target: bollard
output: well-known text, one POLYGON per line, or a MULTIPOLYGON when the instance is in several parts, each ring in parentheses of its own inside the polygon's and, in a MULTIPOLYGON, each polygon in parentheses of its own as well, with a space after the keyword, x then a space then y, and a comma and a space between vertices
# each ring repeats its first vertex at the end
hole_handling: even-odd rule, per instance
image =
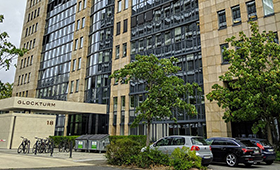
POLYGON ((73 144, 71 140, 70 143, 70 157, 68 158, 72 158, 72 150, 73 144))
POLYGON ((51 158, 53 155, 54 147, 54 143, 55 142, 51 141, 51 156, 50 154, 51 158))
POLYGON ((38 141, 36 141, 35 146, 36 144, 34 153, 36 156, 37 153, 37 149, 38 141))

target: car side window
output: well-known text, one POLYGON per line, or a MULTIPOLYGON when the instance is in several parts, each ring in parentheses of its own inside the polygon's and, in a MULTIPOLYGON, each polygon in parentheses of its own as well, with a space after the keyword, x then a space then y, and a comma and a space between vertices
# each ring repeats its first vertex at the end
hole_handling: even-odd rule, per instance
POLYGON ((214 140, 212 143, 212 145, 226 145, 226 142, 221 140, 214 140))
POLYGON ((164 138, 160 140, 156 143, 156 146, 166 146, 171 144, 171 138, 164 138))
POLYGON ((185 138, 178 137, 174 137, 172 141, 172 145, 184 145, 185 143, 185 138))
POLYGON ((227 141, 226 144, 232 146, 237 146, 237 144, 232 141, 227 141))

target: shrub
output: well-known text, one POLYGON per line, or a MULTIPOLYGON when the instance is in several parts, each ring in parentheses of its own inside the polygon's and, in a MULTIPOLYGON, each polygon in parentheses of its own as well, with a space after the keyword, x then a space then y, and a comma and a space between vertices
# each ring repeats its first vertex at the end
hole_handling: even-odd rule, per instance
POLYGON ((139 145, 144 146, 145 146, 146 142, 146 136, 144 135, 130 135, 128 136, 109 136, 110 143, 114 143, 117 141, 115 140, 122 139, 126 139, 128 138, 133 140, 139 143, 139 145))
POLYGON ((152 166, 162 165, 167 166, 169 165, 169 157, 168 155, 161 152, 156 149, 151 149, 148 147, 144 152, 140 152, 136 158, 136 166, 142 168, 150 168, 152 166))
POLYGON ((280 161, 280 151, 277 151, 276 154, 276 161, 280 161))
POLYGON ((107 151, 105 155, 109 164, 118 165, 131 165, 135 164, 135 161, 138 154, 140 153, 141 148, 140 143, 129 138, 121 138, 123 139, 118 139, 108 145, 107 146, 107 151))
POLYGON ((55 147, 59 147, 58 146, 62 141, 66 140, 70 142, 70 141, 73 142, 73 148, 75 144, 75 139, 80 136, 48 136, 52 139, 53 139, 55 146, 55 147))
POLYGON ((188 148, 184 146, 183 147, 182 149, 178 148, 175 149, 172 153, 170 159, 170 166, 173 166, 175 170, 188 170, 191 168, 206 169, 206 167, 203 167, 201 164, 201 160, 202 160, 198 155, 197 157, 195 151, 192 151, 188 148))

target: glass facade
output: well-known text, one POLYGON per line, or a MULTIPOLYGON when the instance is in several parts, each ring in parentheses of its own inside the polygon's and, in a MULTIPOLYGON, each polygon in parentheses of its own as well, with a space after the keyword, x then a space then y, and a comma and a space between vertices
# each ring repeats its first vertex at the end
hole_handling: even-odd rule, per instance
POLYGON ((111 67, 113 39, 114 11, 114 1, 108 0, 95 0, 92 8, 91 21, 90 31, 89 38, 89 54, 87 58, 86 77, 85 102, 90 103, 94 103, 105 104, 109 105, 110 91, 110 81, 109 77, 111 73, 111 67))
POLYGON ((67 100, 70 66, 71 68, 71 54, 73 46, 73 39, 75 27, 76 0, 69 1, 50 1, 48 5, 48 10, 46 22, 46 28, 43 43, 43 47, 40 65, 37 93, 38 98, 50 99, 61 100, 67 100))
MULTIPOLYGON (((178 75, 181 78, 187 83, 197 82, 203 90, 203 76, 202 71, 201 48, 199 23, 198 2, 197 0, 182 0, 174 1, 152 0, 132 0, 131 33, 131 59, 133 62, 136 54, 145 55, 153 54, 160 58, 167 58, 174 56, 179 59, 177 65, 182 68, 178 75)), ((186 135, 196 135, 205 136, 206 128, 204 98, 203 92, 201 95, 196 94, 195 96, 185 96, 185 100, 196 106, 198 115, 191 117, 183 110, 174 110, 174 115, 177 119, 179 123, 175 124, 172 120, 168 119, 164 120, 164 124, 162 121, 154 121, 152 127, 157 132, 157 128, 156 124, 163 124, 162 129, 165 129, 165 133, 169 132, 169 135, 175 134, 186 135)), ((130 116, 129 121, 131 124, 137 115, 135 112, 135 107, 145 100, 145 84, 142 82, 131 82, 130 91, 130 116)), ((144 125, 140 125, 138 128, 130 128, 130 134, 144 134, 144 125)), ((156 135, 155 133, 152 133, 152 138, 155 139, 156 135)))

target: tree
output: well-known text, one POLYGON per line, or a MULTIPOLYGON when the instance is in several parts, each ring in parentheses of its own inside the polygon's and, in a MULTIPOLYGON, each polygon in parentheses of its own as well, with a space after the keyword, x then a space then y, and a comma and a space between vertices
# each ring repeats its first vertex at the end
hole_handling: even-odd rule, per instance
MULTIPOLYGON (((15 45, 14 45, 8 41, 9 36, 8 35, 6 32, 2 32, 4 33, 0 33, 0 69, 2 68, 6 68, 6 70, 8 70, 13 59, 14 59, 18 56, 22 56, 28 51, 25 49, 20 49, 15 47, 15 45)), ((4 16, 2 15, 0 15, 0 23, 2 23, 4 19, 4 16)))
POLYGON ((251 37, 247 37, 243 32, 239 32, 239 41, 234 36, 225 40, 234 48, 225 49, 223 55, 226 55, 229 60, 230 65, 227 72, 219 77, 221 81, 227 83, 226 87, 216 84, 212 86, 213 91, 206 95, 207 99, 211 101, 215 100, 219 106, 225 109, 225 112, 223 118, 227 122, 254 121, 252 128, 253 133, 256 133, 260 130, 267 130, 267 136, 269 141, 272 142, 272 137, 271 130, 276 128, 274 123, 276 118, 279 123, 280 99, 280 48, 279 44, 275 43, 275 34, 272 32, 265 32, 260 33, 257 24, 252 22, 251 25, 251 37))
POLYGON ((5 83, 5 84, 0 81, 0 99, 2 99, 12 97, 13 83, 12 84, 8 83, 5 83))
POLYGON ((195 83, 191 85, 190 83, 184 84, 183 80, 175 75, 181 68, 174 65, 177 61, 177 59, 173 57, 169 59, 162 59, 160 60, 156 57, 154 55, 146 56, 137 55, 135 61, 128 64, 119 70, 114 71, 110 78, 115 78, 116 81, 124 81, 126 84, 130 81, 136 82, 143 81, 145 85, 145 89, 146 91, 145 96, 147 97, 140 105, 136 107, 136 113, 138 114, 132 125, 134 127, 138 125, 142 121, 146 121, 147 127, 147 135, 146 146, 148 146, 150 142, 150 126, 153 119, 160 120, 164 118, 171 118, 176 121, 173 115, 172 111, 176 108, 180 108, 184 110, 191 115, 197 114, 195 106, 187 102, 187 100, 184 100, 184 95, 193 95, 195 89, 201 92, 201 88, 195 83))

